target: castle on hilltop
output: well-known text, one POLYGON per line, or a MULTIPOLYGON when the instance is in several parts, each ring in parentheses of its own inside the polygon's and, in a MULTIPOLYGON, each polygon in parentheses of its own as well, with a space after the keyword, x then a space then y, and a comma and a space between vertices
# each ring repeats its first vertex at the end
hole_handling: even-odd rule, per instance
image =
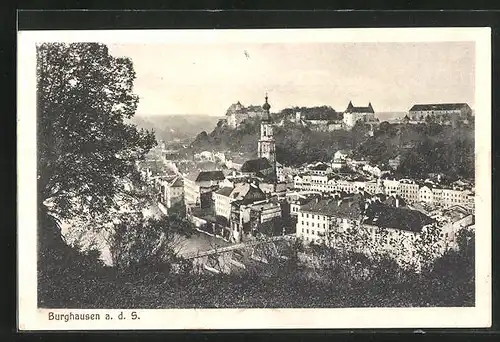
POLYGON ((343 122, 346 128, 350 129, 355 126, 356 122, 360 121, 364 123, 373 124, 379 122, 375 117, 375 112, 370 102, 367 107, 357 107, 353 106, 352 102, 350 101, 346 109, 343 114, 343 122))
POLYGON ((379 124, 379 120, 375 116, 375 112, 370 102, 367 107, 356 107, 350 101, 345 111, 341 112, 337 112, 333 108, 324 106, 322 107, 318 107, 306 108, 307 112, 296 112, 294 117, 290 117, 286 118, 290 121, 301 124, 317 131, 326 131, 330 132, 338 130, 351 130, 358 121, 369 125, 373 128, 379 124))
POLYGON ((226 114, 226 120, 228 125, 232 128, 236 128, 246 119, 252 117, 256 117, 263 118, 266 114, 262 106, 258 106, 252 105, 245 107, 239 101, 233 104, 227 109, 226 114))
MULTIPOLYGON (((329 107, 319 107, 307 108, 306 112, 297 111, 293 117, 289 116, 285 117, 278 125, 281 126, 285 120, 298 123, 309 127, 314 130, 321 131, 351 130, 358 121, 369 125, 373 127, 378 125, 380 122, 375 116, 375 112, 371 103, 366 106, 354 106, 350 101, 345 111, 341 112, 337 112, 333 109, 329 107)), ((269 114, 265 107, 267 103, 263 106, 251 105, 246 107, 238 101, 227 108, 225 121, 230 128, 237 128, 246 118, 258 118, 265 121, 269 114)))

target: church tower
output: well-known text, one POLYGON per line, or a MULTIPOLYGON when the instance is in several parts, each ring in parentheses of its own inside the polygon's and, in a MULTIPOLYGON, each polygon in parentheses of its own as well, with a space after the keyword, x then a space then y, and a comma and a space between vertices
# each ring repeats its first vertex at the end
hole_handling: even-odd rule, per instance
POLYGON ((260 133, 260 138, 258 144, 258 158, 267 158, 274 170, 275 175, 276 173, 276 162, 275 141, 273 133, 273 129, 272 120, 270 114, 270 106, 268 102, 268 97, 266 92, 264 105, 262 107, 264 111, 264 115, 261 122, 260 133))
POLYGON ((385 187, 383 180, 380 178, 377 179, 376 194, 386 194, 385 187))

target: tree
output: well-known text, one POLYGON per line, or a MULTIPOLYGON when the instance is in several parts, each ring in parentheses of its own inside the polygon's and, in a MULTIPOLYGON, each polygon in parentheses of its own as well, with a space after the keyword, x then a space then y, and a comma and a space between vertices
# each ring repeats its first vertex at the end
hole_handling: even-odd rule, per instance
POLYGON ((428 124, 436 123, 436 119, 434 115, 427 115, 424 120, 428 124))
POLYGON ((137 180, 136 160, 143 157, 156 143, 153 132, 138 130, 136 126, 127 122, 135 113, 139 97, 132 92, 135 74, 131 60, 127 58, 117 58, 110 55, 106 45, 95 43, 45 43, 37 46, 37 132, 38 154, 37 178, 39 208, 63 219, 84 213, 91 215, 105 212, 109 207, 115 206, 115 195, 122 190, 122 180, 127 177, 132 180, 137 180))
POLYGON ((430 270, 433 266, 435 261, 442 253, 442 240, 440 235, 443 230, 436 224, 431 224, 424 228, 417 237, 414 242, 416 256, 418 259, 418 265, 421 270, 426 271, 430 270))
POLYGON ((277 236, 282 235, 287 223, 287 222, 284 218, 280 217, 276 217, 268 221, 261 223, 258 228, 259 232, 267 236, 277 236))
POLYGON ((154 218, 156 217, 145 218, 142 213, 138 212, 132 213, 125 213, 119 216, 115 222, 112 233, 108 239, 109 247, 113 262, 113 266, 123 270, 131 269, 136 272, 139 271, 169 271, 173 263, 183 261, 179 255, 182 245, 182 239, 188 234, 185 229, 176 222, 172 222, 168 217, 154 218))
POLYGON ((184 201, 183 199, 180 201, 176 202, 172 204, 171 208, 168 209, 168 215, 170 218, 174 218, 181 220, 185 218, 186 218, 186 206, 184 201))

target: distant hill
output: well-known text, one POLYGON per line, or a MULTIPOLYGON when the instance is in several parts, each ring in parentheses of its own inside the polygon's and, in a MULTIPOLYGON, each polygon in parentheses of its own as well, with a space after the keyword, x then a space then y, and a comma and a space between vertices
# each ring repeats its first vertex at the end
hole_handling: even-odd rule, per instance
MULTIPOLYGON (((429 173, 443 173, 450 178, 457 177, 474 178, 474 129, 470 125, 457 127, 421 124, 419 125, 382 123, 371 137, 367 132, 367 126, 358 123, 351 131, 340 130, 332 132, 319 132, 286 120, 284 125, 274 127, 277 160, 286 165, 297 165, 318 161, 329 162, 338 149, 353 149, 356 157, 362 157, 378 165, 387 164, 390 159, 400 155, 402 160, 398 172, 402 175, 423 179, 429 173)), ((212 131, 203 130, 191 144, 192 151, 211 150, 224 150, 256 154, 260 128, 260 118, 249 118, 234 130, 220 121, 212 131)), ((273 114, 275 122, 280 113, 273 114)))
MULTIPOLYGON (((284 126, 274 128, 274 133, 276 140, 276 146, 277 160, 286 165, 297 165, 308 162, 317 161, 329 161, 337 150, 347 148, 352 145, 354 133, 345 131, 327 132, 312 131, 308 128, 301 125, 290 122, 286 122, 284 126)), ((257 151, 257 143, 259 139, 260 131, 260 118, 248 118, 238 128, 233 129, 224 124, 220 123, 208 134, 206 129, 200 133, 193 142, 191 146, 194 151, 208 150, 212 149, 217 150, 227 150, 237 152, 250 153, 256 155, 257 151)), ((273 114, 275 121, 279 114, 273 114)))
POLYGON ((207 127, 214 127, 220 119, 219 117, 204 115, 166 115, 136 116, 132 118, 132 122, 136 124, 140 128, 149 129, 154 129, 157 139, 167 142, 177 139, 181 139, 194 138, 199 132, 207 129, 207 127))

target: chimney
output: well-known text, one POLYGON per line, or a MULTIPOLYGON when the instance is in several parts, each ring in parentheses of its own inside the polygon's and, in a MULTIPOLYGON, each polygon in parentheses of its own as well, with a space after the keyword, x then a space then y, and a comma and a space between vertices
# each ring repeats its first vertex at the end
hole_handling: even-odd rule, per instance
POLYGON ((315 199, 316 204, 317 203, 319 203, 319 199, 317 196, 315 199))
POLYGON ((397 209, 399 206, 399 199, 397 195, 395 197, 395 205, 397 209))
POLYGON ((340 206, 342 202, 342 199, 339 199, 337 202, 337 206, 340 206))

